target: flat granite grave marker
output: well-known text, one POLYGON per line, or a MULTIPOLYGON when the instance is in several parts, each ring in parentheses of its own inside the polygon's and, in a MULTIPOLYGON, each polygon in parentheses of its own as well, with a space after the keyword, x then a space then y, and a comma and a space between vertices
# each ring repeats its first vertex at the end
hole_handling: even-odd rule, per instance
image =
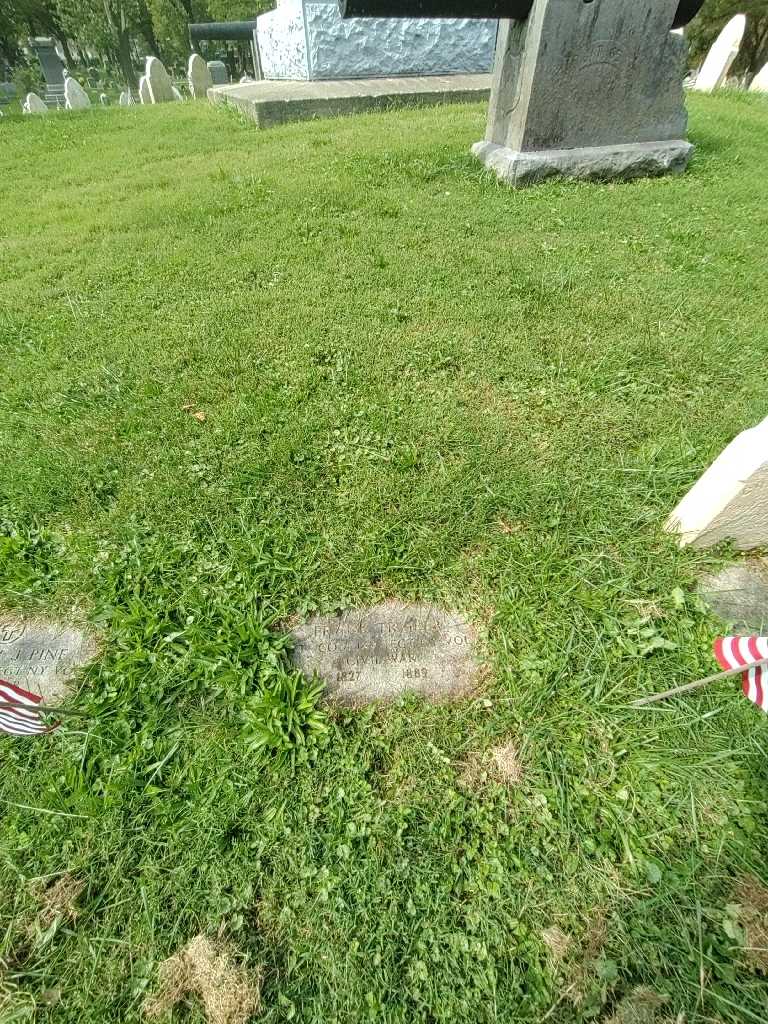
POLYGON ((701 596, 710 609, 728 624, 735 634, 750 634, 765 635, 768 630, 768 565, 761 559, 749 559, 744 562, 726 566, 715 574, 706 576, 700 583, 701 596))
POLYGON ((479 670, 475 652, 476 634, 472 626, 456 614, 426 603, 407 604, 397 601, 389 601, 367 609, 346 611, 338 615, 315 616, 293 630, 294 646, 292 657, 295 665, 309 678, 316 672, 325 685, 328 696, 338 703, 353 707, 374 701, 395 699, 407 691, 438 701, 464 696, 475 687, 479 670))
POLYGON ((0 678, 37 694, 52 703, 66 696, 68 681, 72 674, 95 656, 96 648, 92 639, 75 627, 53 622, 43 622, 4 615, 0 620, 0 678))

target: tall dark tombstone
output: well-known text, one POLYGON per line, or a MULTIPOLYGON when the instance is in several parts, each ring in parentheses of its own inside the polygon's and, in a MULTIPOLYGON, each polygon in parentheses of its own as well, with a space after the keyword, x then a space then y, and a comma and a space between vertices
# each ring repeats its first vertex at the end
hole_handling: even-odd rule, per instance
POLYGON ((50 38, 37 37, 29 39, 29 46, 38 58, 42 70, 45 83, 45 90, 44 101, 50 107, 64 107, 64 66, 55 48, 55 41, 50 38))
POLYGON ((473 153, 502 180, 516 187, 553 177, 615 179, 683 172, 694 149, 686 139, 687 117, 684 104, 685 40, 678 30, 699 11, 704 0, 339 0, 344 17, 500 17, 486 136, 473 146, 473 153))

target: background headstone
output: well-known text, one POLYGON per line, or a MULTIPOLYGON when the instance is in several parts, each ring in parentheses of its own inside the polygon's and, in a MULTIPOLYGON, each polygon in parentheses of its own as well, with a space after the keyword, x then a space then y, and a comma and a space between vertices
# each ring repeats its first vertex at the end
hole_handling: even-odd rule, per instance
POLYGON ((24 113, 31 114, 45 114, 50 110, 43 100, 35 92, 29 92, 22 107, 24 113))
POLYGON ((768 64, 766 64, 758 73, 752 81, 750 85, 750 91, 761 92, 768 92, 768 64))
POLYGON ((174 85, 172 85, 172 89, 173 97, 176 101, 184 102, 184 97, 180 90, 174 85))
POLYGON ((215 60, 207 62, 207 66, 211 75, 213 85, 229 84, 229 76, 226 65, 221 61, 215 60))
POLYGON ((356 706, 373 701, 394 699, 406 692, 414 692, 435 700, 451 699, 469 693, 475 685, 479 668, 475 653, 476 637, 474 629, 458 615, 426 603, 412 604, 390 601, 368 609, 347 611, 339 615, 316 616, 294 630, 293 661, 308 678, 316 673, 324 683, 329 697, 343 705, 356 706))
POLYGON ((141 76, 138 87, 138 93, 141 104, 151 104, 153 101, 150 93, 149 86, 146 76, 141 76))
POLYGON ((191 95, 193 99, 205 99, 207 96, 207 91, 213 84, 213 80, 208 66, 200 54, 194 53, 190 55, 188 67, 188 82, 191 95))
POLYGON ((65 81, 65 107, 70 110, 90 108, 91 104, 89 96, 77 80, 71 77, 67 77, 65 81))
POLYGON ((100 104, 103 106, 110 106, 110 100, 107 94, 101 93, 99 97, 100 104))
POLYGON ((731 67, 739 52, 746 25, 746 18, 744 14, 738 14, 731 19, 724 28, 711 48, 698 74, 693 88, 697 91, 711 92, 720 87, 725 80, 731 67))
POLYGON ((121 92, 119 99, 119 106, 129 106, 134 104, 132 93, 128 90, 126 90, 121 92))
POLYGON ((68 681, 75 671, 89 662, 96 654, 96 645, 82 630, 58 623, 44 622, 4 616, 0 621, 0 678, 40 695, 50 703, 54 703, 66 695, 68 681))
POLYGON ((171 102, 175 100, 172 82, 163 64, 158 58, 151 56, 146 59, 145 75, 152 103, 156 104, 166 102, 171 102))
POLYGON ((698 547, 709 547, 728 540, 740 549, 747 550, 768 544, 768 417, 757 426, 738 435, 726 448, 680 502, 667 522, 666 529, 678 534, 681 546, 691 544, 698 547))
POLYGON ((35 53, 40 64, 45 83, 45 101, 48 106, 57 108, 63 104, 64 100, 65 68, 63 63, 56 50, 55 42, 52 38, 42 37, 34 37, 29 40, 30 49, 35 53))

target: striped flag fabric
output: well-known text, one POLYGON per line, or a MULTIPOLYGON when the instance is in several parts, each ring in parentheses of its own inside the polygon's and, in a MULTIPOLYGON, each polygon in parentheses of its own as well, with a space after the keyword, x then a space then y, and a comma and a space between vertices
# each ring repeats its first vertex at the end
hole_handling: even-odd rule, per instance
POLYGON ((14 708, 0 707, 0 731, 10 735, 36 735, 48 733, 57 727, 60 723, 49 725, 45 722, 37 709, 43 699, 40 695, 32 693, 4 680, 0 680, 0 705, 13 704, 14 708))
MULTIPOLYGON (((728 636, 717 638, 714 643, 715 658, 725 671, 745 666, 768 657, 768 637, 754 636, 728 636)), ((768 713, 768 666, 764 665, 744 671, 742 678, 742 688, 745 696, 764 711, 768 713)))

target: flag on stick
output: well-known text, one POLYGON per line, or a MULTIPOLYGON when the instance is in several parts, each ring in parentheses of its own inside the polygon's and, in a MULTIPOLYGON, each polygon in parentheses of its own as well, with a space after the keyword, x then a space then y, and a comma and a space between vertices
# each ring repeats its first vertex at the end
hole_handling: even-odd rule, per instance
POLYGON ((742 687, 744 695, 764 711, 768 713, 768 664, 755 665, 754 663, 768 658, 768 637, 754 636, 728 636, 717 638, 714 643, 714 654, 721 667, 725 670, 733 670, 744 667, 742 678, 742 687))
POLYGON ((48 725, 44 720, 38 708, 42 700, 40 695, 32 693, 6 681, 0 679, 0 731, 12 735, 37 735, 47 733, 58 727, 59 723, 48 725))

